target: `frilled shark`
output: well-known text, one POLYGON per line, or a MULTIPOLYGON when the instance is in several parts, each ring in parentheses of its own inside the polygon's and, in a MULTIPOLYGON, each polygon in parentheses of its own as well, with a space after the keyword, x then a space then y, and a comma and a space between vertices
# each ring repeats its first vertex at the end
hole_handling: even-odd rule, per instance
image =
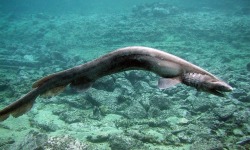
POLYGON ((39 95, 48 95, 62 91, 68 84, 71 88, 85 89, 91 86, 95 81, 101 77, 128 70, 144 70, 153 72, 161 77, 158 82, 158 87, 161 89, 165 89, 173 86, 179 83, 181 83, 218 96, 224 96, 224 92, 229 92, 234 89, 228 84, 207 71, 185 60, 171 54, 153 48, 138 46, 132 46, 119 49, 116 50, 84 64, 49 75, 35 82, 32 87, 32 90, 22 97, 1 110, 0 111, 0 121, 7 119, 11 114, 14 118, 20 116, 31 109, 36 99, 39 95))

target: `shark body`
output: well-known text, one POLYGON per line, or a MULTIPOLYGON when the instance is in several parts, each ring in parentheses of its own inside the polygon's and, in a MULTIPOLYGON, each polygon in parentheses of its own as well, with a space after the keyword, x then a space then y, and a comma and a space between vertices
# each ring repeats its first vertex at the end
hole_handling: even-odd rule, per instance
POLYGON ((205 70, 185 60, 173 55, 153 48, 138 46, 132 46, 119 49, 84 64, 59 72, 47 76, 35 82, 31 91, 22 97, 6 107, 0 110, 0 121, 7 119, 11 115, 14 117, 18 117, 31 109, 35 100, 39 95, 46 94, 56 93, 60 91, 69 84, 72 88, 85 89, 89 87, 98 79, 104 76, 128 70, 144 70, 153 72, 161 77, 158 82, 158 88, 163 89, 173 86, 178 83, 182 83, 219 96, 223 96, 222 92, 227 92, 232 91, 232 87, 212 74, 205 70))

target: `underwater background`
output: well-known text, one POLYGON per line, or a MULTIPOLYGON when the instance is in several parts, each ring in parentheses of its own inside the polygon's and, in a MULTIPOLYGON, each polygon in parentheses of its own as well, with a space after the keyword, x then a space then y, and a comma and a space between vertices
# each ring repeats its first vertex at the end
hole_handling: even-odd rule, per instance
POLYGON ((233 92, 227 93, 227 97, 219 97, 199 91, 193 88, 181 85, 162 91, 157 88, 158 75, 144 71, 128 71, 101 78, 88 91, 79 93, 67 90, 58 95, 48 98, 39 97, 31 110, 24 115, 17 118, 12 117, 0 123, 0 149, 9 150, 53 149, 62 150, 184 150, 250 150, 250 20, 250 0, 174 0, 126 0, 120 1, 110 0, 0 0, 0 105, 1 109, 30 91, 33 82, 49 74, 82 64, 121 47, 138 45, 151 47, 163 50, 189 61, 205 69, 226 81, 234 88, 233 92))

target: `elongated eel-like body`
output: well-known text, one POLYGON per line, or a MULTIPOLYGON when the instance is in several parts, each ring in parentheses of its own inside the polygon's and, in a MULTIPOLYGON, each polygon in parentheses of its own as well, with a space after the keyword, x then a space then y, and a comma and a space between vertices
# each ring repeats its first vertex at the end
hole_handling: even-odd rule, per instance
POLYGON ((229 92, 233 88, 223 81, 201 68, 176 56, 153 48, 137 46, 133 46, 119 49, 114 51, 94 60, 78 66, 59 72, 52 74, 37 81, 33 85, 33 90, 32 90, 24 96, 0 111, 0 121, 7 119, 10 115, 17 117, 23 114, 29 110, 32 106, 35 100, 39 95, 50 92, 55 92, 68 85, 75 87, 81 88, 92 83, 96 80, 104 76, 123 71, 130 70, 144 70, 153 72, 157 74, 162 77, 158 85, 161 88, 166 88, 171 86, 177 83, 183 83, 190 86, 206 91, 213 94, 221 96, 219 92, 229 92))

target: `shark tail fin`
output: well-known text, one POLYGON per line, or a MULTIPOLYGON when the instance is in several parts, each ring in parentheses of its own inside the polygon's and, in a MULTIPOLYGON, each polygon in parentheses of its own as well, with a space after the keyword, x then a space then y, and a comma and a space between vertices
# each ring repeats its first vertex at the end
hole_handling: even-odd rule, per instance
POLYGON ((34 103, 36 98, 39 94, 37 90, 38 89, 34 89, 24 96, 1 110, 0 111, 0 121, 4 121, 5 120, 11 115, 16 118, 22 115, 31 109, 34 103))

